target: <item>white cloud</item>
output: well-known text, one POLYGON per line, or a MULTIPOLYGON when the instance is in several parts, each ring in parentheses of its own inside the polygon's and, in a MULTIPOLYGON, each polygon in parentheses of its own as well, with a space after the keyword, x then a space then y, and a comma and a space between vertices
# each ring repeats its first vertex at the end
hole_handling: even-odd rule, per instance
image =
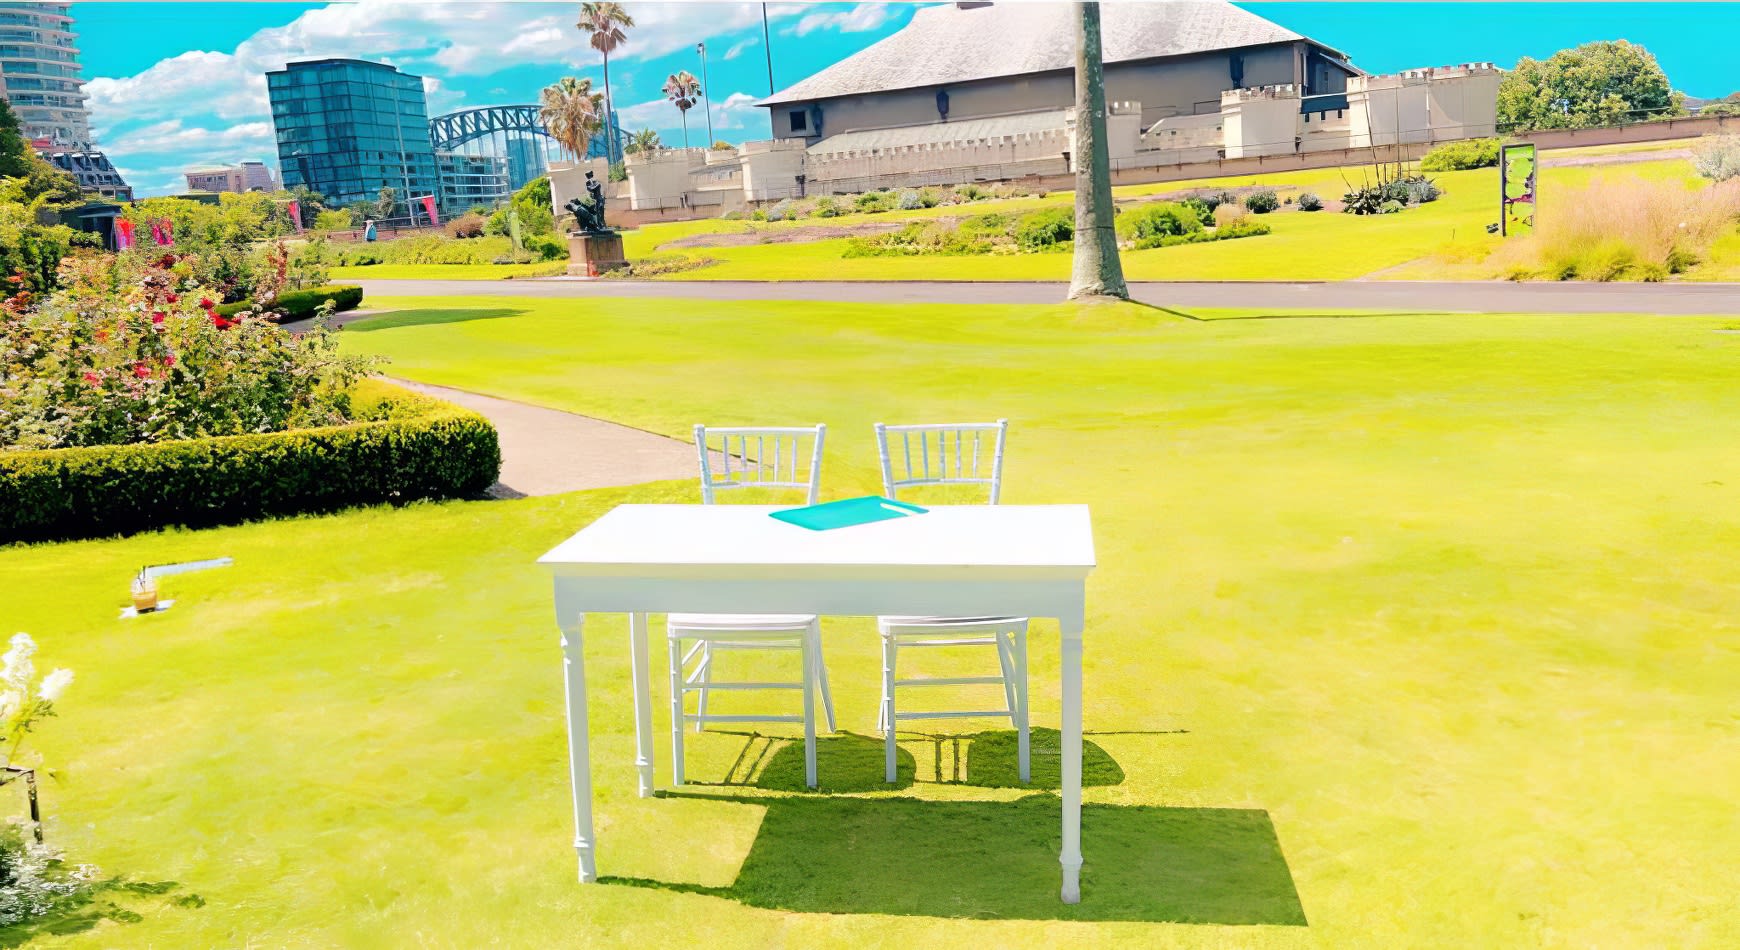
POLYGON ((836 12, 815 12, 806 14, 795 26, 786 32, 801 36, 820 30, 834 30, 844 33, 869 31, 880 27, 896 14, 890 3, 875 2, 857 4, 850 9, 836 12))
POLYGON ((723 59, 727 61, 733 60, 740 56, 743 52, 760 44, 760 38, 752 37, 741 41, 731 46, 724 55, 723 59))
MULTIPOLYGON (((177 152, 221 151, 225 154, 246 150, 263 154, 273 151, 274 137, 272 124, 263 121, 242 123, 222 129, 184 127, 181 119, 175 118, 145 125, 116 136, 105 144, 106 149, 120 154, 177 152)), ((229 161, 225 156, 214 156, 212 161, 229 161)))

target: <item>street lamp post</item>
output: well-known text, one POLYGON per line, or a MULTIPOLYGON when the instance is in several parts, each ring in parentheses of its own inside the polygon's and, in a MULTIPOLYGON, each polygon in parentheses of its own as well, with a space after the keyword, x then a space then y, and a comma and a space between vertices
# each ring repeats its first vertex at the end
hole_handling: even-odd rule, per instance
MULTIPOLYGON (((775 91, 768 16, 767 3, 763 2, 761 8, 764 36, 764 50, 766 58, 768 85, 768 94, 771 98, 775 91)), ((770 138, 776 137, 773 125, 773 110, 769 108, 768 113, 770 124, 770 138)))
POLYGON ((701 93, 706 110, 708 133, 708 148, 715 141, 711 113, 710 84, 707 74, 707 65, 705 43, 700 41, 697 45, 697 51, 701 58, 702 74, 702 86, 701 93))

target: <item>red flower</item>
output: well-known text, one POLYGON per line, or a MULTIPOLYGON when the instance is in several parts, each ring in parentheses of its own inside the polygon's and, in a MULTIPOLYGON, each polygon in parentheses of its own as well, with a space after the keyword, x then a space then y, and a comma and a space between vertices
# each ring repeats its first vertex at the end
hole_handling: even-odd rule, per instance
POLYGON ((176 358, 172 353, 163 357, 163 362, 166 367, 170 367, 174 366, 176 362, 176 358))
POLYGON ((149 378, 151 375, 151 370, 144 362, 136 363, 133 369, 133 374, 138 378, 149 378))
POLYGON ((213 325, 218 329, 222 330, 227 329, 234 323, 213 311, 210 315, 213 325))
POLYGON ((174 304, 178 302, 179 296, 176 294, 170 291, 165 298, 168 304, 174 304))
POLYGON ((159 325, 165 322, 166 318, 166 314, 160 311, 152 312, 151 320, 154 325, 159 325))
POLYGON ((97 342, 106 342, 109 337, 108 331, 101 329, 99 329, 94 332, 94 337, 97 342))
POLYGON ((215 303, 209 298, 202 298, 199 302, 200 307, 207 310, 211 310, 215 307, 215 303))
POLYGON ((83 374, 84 380, 93 386, 100 386, 101 382, 101 377, 95 372, 88 371, 83 374))

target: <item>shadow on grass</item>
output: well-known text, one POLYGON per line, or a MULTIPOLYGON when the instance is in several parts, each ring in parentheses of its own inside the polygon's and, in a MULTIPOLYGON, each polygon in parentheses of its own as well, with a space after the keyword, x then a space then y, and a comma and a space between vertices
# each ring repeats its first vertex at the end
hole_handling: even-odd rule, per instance
POLYGON ((1035 795, 1008 802, 938 802, 899 798, 723 798, 765 808, 757 837, 733 885, 721 888, 637 878, 601 877, 599 882, 704 894, 769 909, 811 913, 863 913, 979 919, 1130 921, 1238 925, 1305 925, 1307 921, 1267 811, 1249 809, 1084 805, 1082 812, 1084 864, 1081 904, 1065 905, 1059 901, 1059 802, 1053 795, 1035 795))
MULTIPOLYGON (((1012 729, 965 735, 902 735, 896 761, 897 782, 885 782, 883 739, 878 737, 846 733, 817 739, 817 790, 804 786, 804 755, 802 741, 744 732, 745 743, 720 786, 752 787, 770 791, 825 794, 905 790, 916 782, 916 759, 912 749, 916 739, 931 762, 933 783, 995 788, 1057 789, 1061 787, 1061 735, 1056 729, 1035 728, 1030 737, 1031 782, 1022 783, 1018 774, 1018 734, 1012 729)), ((1118 785, 1126 779, 1122 768, 1095 742, 1083 740, 1083 785, 1087 787, 1118 785)))
POLYGON ((74 935, 92 930, 104 921, 119 923, 137 923, 145 918, 130 906, 149 898, 159 898, 166 907, 195 908, 204 906, 204 900, 194 893, 175 894, 181 889, 178 882, 139 882, 116 878, 87 883, 70 894, 59 894, 47 899, 40 915, 26 921, 0 927, 0 947, 19 947, 43 937, 74 935))
POLYGON ((365 333, 411 326, 434 325, 513 317, 525 314, 525 309, 509 308, 474 308, 470 309, 418 309, 394 311, 347 324, 344 329, 346 333, 365 333))

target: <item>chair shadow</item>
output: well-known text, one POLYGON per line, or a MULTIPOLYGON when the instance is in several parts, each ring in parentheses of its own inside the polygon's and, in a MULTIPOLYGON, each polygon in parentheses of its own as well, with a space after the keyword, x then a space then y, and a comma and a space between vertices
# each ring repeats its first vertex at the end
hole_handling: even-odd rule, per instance
POLYGON ((514 317, 525 313, 525 309, 509 308, 474 308, 470 309, 414 309, 393 311, 347 324, 344 329, 346 333, 366 333, 412 326, 434 325, 514 317))
POLYGON ((710 895, 761 908, 808 913, 854 913, 977 919, 1127 921, 1233 925, 1308 925, 1268 812, 1258 809, 1083 805, 1082 831, 1086 860, 1082 872, 1082 902, 1071 906, 1058 900, 1060 835, 1057 798, 1041 794, 1010 801, 937 802, 903 798, 784 798, 691 796, 752 804, 765 809, 757 836, 733 884, 724 888, 630 877, 601 877, 600 882, 710 895))
MULTIPOLYGON (((753 787, 770 791, 829 794, 889 791, 910 788, 918 779, 912 737, 903 732, 896 760, 896 783, 885 782, 884 744, 880 737, 846 733, 816 739, 818 789, 805 786, 803 745, 800 740, 778 739, 750 733, 721 785, 753 787)), ((1020 781, 1018 765, 1018 734, 1010 729, 963 735, 928 735, 916 737, 929 748, 934 783, 991 788, 1061 789, 1061 735, 1056 729, 1034 728, 1030 736, 1030 782, 1020 781)), ((1122 784, 1126 773, 1099 744, 1084 739, 1082 781, 1084 788, 1122 784)))

